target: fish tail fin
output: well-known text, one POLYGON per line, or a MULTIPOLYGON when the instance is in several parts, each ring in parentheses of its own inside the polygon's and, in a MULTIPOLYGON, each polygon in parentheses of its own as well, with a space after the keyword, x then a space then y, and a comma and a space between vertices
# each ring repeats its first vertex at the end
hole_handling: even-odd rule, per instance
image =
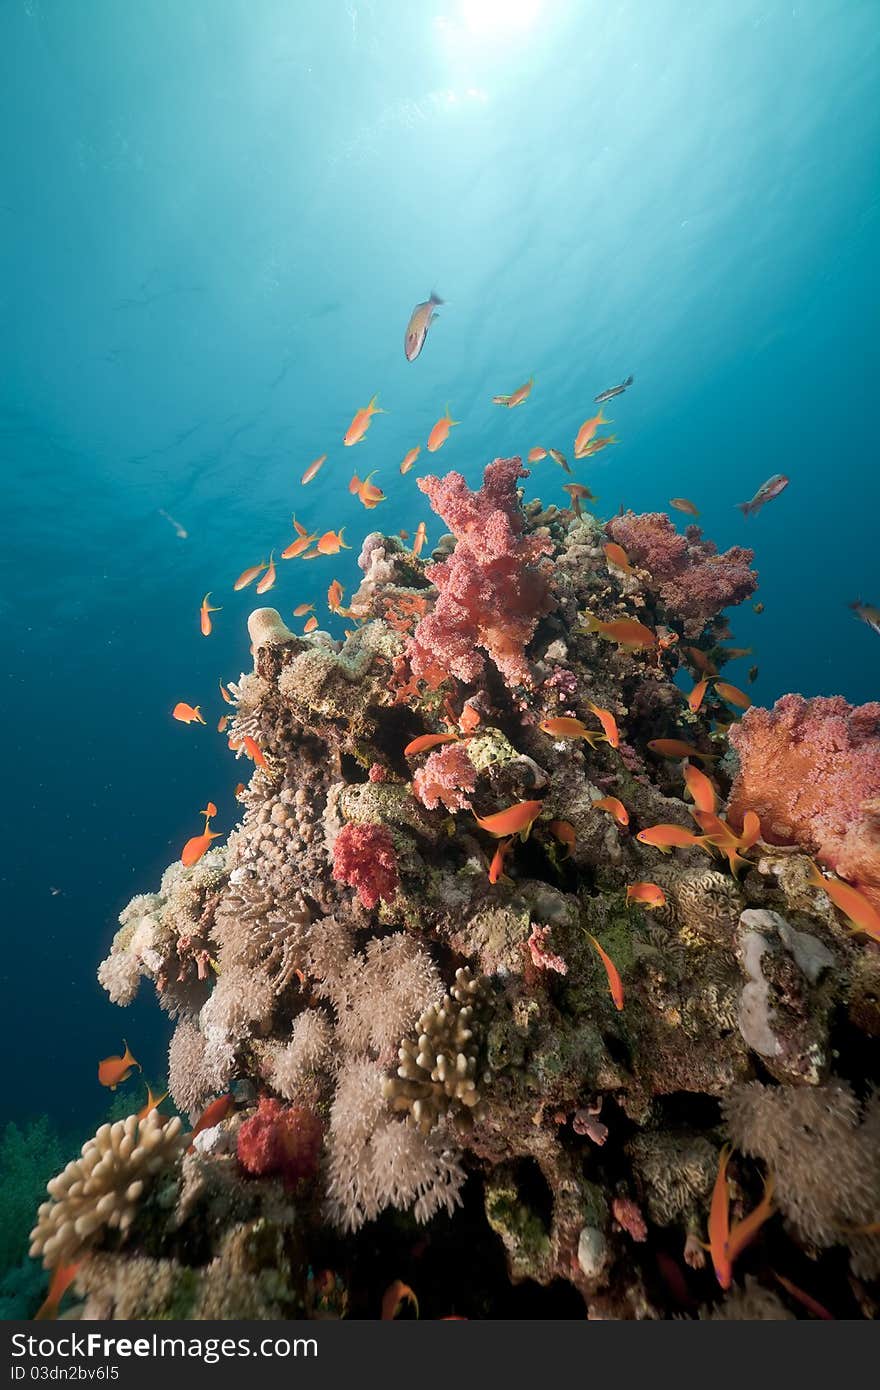
POLYGON ((629 375, 626 379, 623 384, 626 388, 633 384, 634 379, 633 375, 629 375))
POLYGON ((583 611, 580 616, 588 632, 595 632, 599 630, 599 620, 593 614, 588 611, 583 611))
POLYGON ((368 408, 371 414, 380 413, 388 413, 385 410, 377 405, 378 397, 378 392, 370 400, 368 408))
POLYGON ((441 305, 446 302, 433 290, 432 290, 429 297, 429 303, 433 305, 441 305))
POLYGON ((746 518, 750 515, 751 505, 748 501, 744 503, 736 504, 737 508, 741 511, 744 517, 746 518))

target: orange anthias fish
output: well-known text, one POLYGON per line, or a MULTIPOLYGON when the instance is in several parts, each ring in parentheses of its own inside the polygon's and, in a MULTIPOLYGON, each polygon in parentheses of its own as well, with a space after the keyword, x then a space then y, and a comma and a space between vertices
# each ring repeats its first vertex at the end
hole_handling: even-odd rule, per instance
POLYGON ((234 790, 234 794, 237 798, 243 793, 245 789, 245 785, 242 781, 236 784, 234 790))
POLYGON ((715 814, 717 802, 716 791, 714 785, 704 772, 688 763, 685 768, 684 777, 685 785, 698 811, 715 814))
POLYGON ((102 1060, 98 1066, 98 1079, 100 1084, 114 1091, 118 1084, 126 1080, 134 1068, 142 1069, 130 1051, 127 1043, 124 1039, 124 1051, 122 1056, 112 1055, 102 1060))
POLYGON ((696 835, 692 832, 675 824, 659 824, 640 831, 635 838, 640 842, 658 849, 664 853, 669 853, 672 848, 699 847, 710 854, 704 837, 696 835))
POLYGON ((357 496, 366 509, 373 509, 382 501, 386 500, 386 495, 375 485, 370 482, 376 470, 372 471, 363 481, 355 473, 349 484, 349 492, 357 496))
POLYGON ((729 1222, 729 1196, 727 1174, 731 1151, 730 1145, 725 1145, 720 1154, 718 1171, 711 1201, 708 1229, 709 1239, 708 1247, 717 1280, 722 1289, 728 1290, 732 1283, 734 1262, 772 1213, 772 1202, 775 1182, 772 1174, 765 1178, 763 1198, 750 1214, 731 1228, 729 1222))
POLYGON ((399 467, 400 473, 404 475, 414 466, 420 452, 420 446, 416 446, 407 452, 399 467))
POLYGON ((221 696, 225 703, 232 705, 236 703, 227 688, 223 685, 222 681, 218 681, 221 696))
POLYGON ((534 382, 534 377, 530 377, 528 381, 518 388, 511 395, 497 395, 492 397, 493 403, 511 408, 513 408, 525 402, 532 390, 534 382))
POLYGON ((605 622, 585 611, 581 616, 585 624, 587 632, 594 633, 607 640, 613 641, 622 647, 634 650, 652 648, 656 643, 656 634, 636 619, 622 619, 605 622))
POLYGON ((338 580, 334 579, 329 586, 327 594, 327 600, 328 606, 332 612, 340 612, 342 599, 344 595, 344 588, 338 580))
POLYGON ((739 708, 746 709, 751 706, 752 700, 748 695, 730 683, 715 679, 715 690, 723 699, 739 708))
POLYGON ((702 761, 717 761, 719 755, 703 753, 693 745, 683 740, 662 738, 650 740, 646 745, 650 750, 661 756, 675 759, 686 758, 696 758, 702 761))
POLYGON ((405 757, 411 757, 448 743, 459 741, 459 736, 455 733, 436 733, 419 736, 406 745, 403 751, 405 757))
POLYGON ((772 1275, 788 1293, 814 1316, 823 1320, 835 1320, 832 1314, 820 1303, 785 1277, 779 1274, 775 1270, 771 1270, 772 1275))
POLYGON ((57 1266, 53 1272, 46 1298, 34 1316, 34 1320, 51 1320, 56 1319, 63 1296, 73 1282, 78 1271, 83 1263, 82 1259, 74 1262, 57 1266))
POLYGON ((413 555, 417 557, 419 556, 427 538, 426 524, 421 520, 418 524, 413 542, 412 551, 413 555))
POLYGON ((286 560, 300 557, 304 555, 308 548, 317 538, 317 533, 310 534, 301 534, 282 551, 280 558, 286 560))
POLYGON ((217 815, 217 809, 215 804, 210 800, 205 808, 198 813, 202 815, 206 818, 206 821, 217 815))
POLYGON ((583 514, 581 502, 586 501, 598 501, 598 499, 586 485, 576 483, 562 485, 563 490, 567 492, 570 498, 573 510, 579 518, 583 514))
POLYGON ((706 653, 700 649, 692 646, 686 646, 683 649, 692 665, 702 672, 706 675, 713 676, 717 674, 717 668, 706 653))
POLYGON ((314 610, 315 605, 308 603, 301 603, 295 607, 292 611, 294 617, 301 617, 314 610))
POLYGON ((259 746, 251 736, 245 736, 243 743, 244 751, 255 763, 259 767, 266 769, 268 765, 262 752, 259 746))
POLYGON ((558 449, 550 448, 547 452, 552 459, 565 471, 570 474, 572 470, 565 457, 558 449))
POLYGON ((603 549, 608 563, 612 566, 628 573, 632 572, 632 566, 624 548, 616 543, 612 542, 604 545, 603 549))
POLYGON ((257 594, 263 594, 273 587, 276 581, 277 576, 274 561, 274 551, 270 555, 270 561, 265 574, 257 583, 256 590, 257 594))
POLYGON ((499 838, 520 833, 523 839, 527 838, 532 825, 539 815, 543 806, 543 801, 531 800, 516 803, 506 809, 483 818, 474 815, 478 825, 489 834, 499 838))
POLYGON ((192 1140, 200 1133, 217 1125, 229 1114, 234 1104, 234 1099, 231 1093, 227 1093, 210 1102, 200 1116, 188 1137, 190 1141, 189 1152, 193 1150, 192 1140))
POLYGON ((211 619, 211 613, 222 611, 221 608, 209 605, 210 591, 204 596, 200 609, 200 626, 202 635, 207 636, 211 634, 213 625, 211 619))
POLYGON ((567 850, 569 855, 573 852, 576 842, 576 833, 571 823, 565 820, 554 819, 548 823, 548 828, 554 836, 567 850))
POLYGON ((342 539, 345 528, 343 527, 338 532, 330 531, 324 533, 317 542, 317 552, 322 555, 337 554, 342 547, 346 549, 350 548, 342 539))
POLYGON ((591 457, 601 451, 608 446, 619 442, 616 435, 609 436, 597 437, 586 444, 577 457, 581 459, 591 457))
POLYGON ((607 796, 592 803, 594 808, 607 812, 622 826, 629 826, 629 814, 626 808, 618 798, 611 796, 607 796))
POLYGON ((318 620, 316 616, 313 615, 307 619, 303 630, 306 634, 315 630, 318 626, 318 620))
POLYGON ((326 460, 327 455, 325 454, 318 457, 309 464, 304 471, 301 477, 301 485, 305 485, 312 481, 319 471, 326 460))
POLYGON ((205 721, 201 714, 199 706, 193 707, 185 702, 178 702, 174 707, 172 711, 172 717, 176 720, 186 723, 198 722, 204 725, 205 721))
POLYGON ((229 715, 223 715, 218 721, 217 728, 217 732, 224 733, 228 725, 229 719, 229 715))
POLYGON ((417 1319, 419 1316, 419 1307, 417 1298, 413 1291, 408 1285, 397 1279, 390 1285, 383 1295, 381 1310, 381 1320, 394 1320, 405 1302, 411 1303, 417 1319))
POLYGON ((744 852, 752 848, 761 837, 762 830, 759 816, 752 810, 748 810, 744 813, 740 843, 740 847, 744 852))
POLYGON ((159 1106, 167 1097, 169 1093, 167 1090, 158 1097, 154 1096, 149 1085, 147 1085, 147 1101, 137 1114, 138 1121, 145 1119, 148 1114, 159 1106))
POLYGON ((233 591, 239 591, 250 585, 257 576, 267 567, 265 561, 259 564, 248 568, 240 574, 233 586, 233 591))
POLYGON ((468 735, 473 733, 480 724, 481 720, 479 712, 471 705, 466 703, 463 708, 459 721, 459 727, 463 734, 468 735))
POLYGON ((498 883, 499 879, 504 878, 504 863, 512 843, 512 837, 500 841, 493 856, 488 873, 489 882, 494 886, 498 883))
POLYGON ((371 423, 372 415, 379 413, 385 413, 376 403, 379 395, 374 395, 369 402, 368 406, 357 411, 352 420, 344 436, 343 442, 345 446, 352 446, 362 441, 371 423))
POLYGON ((687 702, 691 711, 695 713, 700 709, 711 681, 713 677, 705 677, 694 685, 687 697, 687 702))
POLYGON ((593 438, 600 425, 612 423, 604 417, 601 407, 599 412, 594 416, 584 421, 578 431, 574 443, 574 453, 576 458, 580 457, 588 444, 593 438))
POLYGON ((624 995, 622 982, 618 971, 614 963, 604 950, 596 938, 590 932, 586 934, 597 952, 605 969, 612 999, 619 1012, 624 1006, 624 995))
POLYGON ((604 737, 596 731, 588 729, 578 718, 559 716, 542 721, 539 726, 540 730, 551 738, 572 739, 582 738, 593 746, 604 737))
POLYGON ((445 416, 440 418, 434 425, 429 435, 426 447, 429 452, 435 452, 440 449, 447 439, 451 428, 461 423, 452 419, 448 404, 445 416))
POLYGON ((540 461, 547 457, 547 450, 541 446, 536 446, 528 451, 527 461, 532 464, 540 461))
POLYGON ((670 505, 677 510, 695 517, 699 517, 699 511, 688 498, 670 498, 670 505))
POLYGON ((838 879, 829 879, 824 877, 816 865, 812 863, 808 881, 811 885, 822 889, 833 903, 848 919, 854 933, 863 933, 880 943, 880 914, 867 897, 857 889, 838 879))
POLYGON ((653 909, 665 907, 667 901, 664 891, 656 883, 642 881, 628 885, 626 892, 626 903, 638 903, 644 907, 653 909))
POLYGON ((620 741, 617 723, 610 711, 599 707, 592 701, 588 701, 589 708, 602 725, 606 742, 613 748, 619 748, 620 741))
POLYGON ((204 832, 197 836, 191 837, 186 843, 181 853, 181 861, 184 866, 190 867, 197 863, 210 848, 211 842, 214 838, 221 838, 220 832, 212 832, 209 828, 208 818, 206 816, 206 823, 204 832))

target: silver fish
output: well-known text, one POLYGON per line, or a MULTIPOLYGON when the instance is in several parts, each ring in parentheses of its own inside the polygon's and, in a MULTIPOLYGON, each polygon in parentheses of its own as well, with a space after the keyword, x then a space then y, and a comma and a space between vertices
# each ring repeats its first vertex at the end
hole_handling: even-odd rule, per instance
POLYGON ((405 355, 408 361, 414 361, 419 355, 424 344, 428 329, 436 317, 435 306, 443 304, 443 300, 432 291, 428 301, 418 304, 413 311, 406 330, 404 345, 405 355))
POLYGON ((766 503, 779 495, 788 485, 789 479, 786 475, 778 474, 773 476, 763 483, 751 500, 737 505, 745 517, 758 512, 766 503))
POLYGON ((866 604, 859 600, 848 605, 859 619, 864 622, 874 631, 880 635, 880 608, 872 605, 866 604))
POLYGON ((594 403, 601 404, 623 393, 627 388, 633 384, 634 377, 631 375, 618 385, 600 392, 594 399, 594 403))

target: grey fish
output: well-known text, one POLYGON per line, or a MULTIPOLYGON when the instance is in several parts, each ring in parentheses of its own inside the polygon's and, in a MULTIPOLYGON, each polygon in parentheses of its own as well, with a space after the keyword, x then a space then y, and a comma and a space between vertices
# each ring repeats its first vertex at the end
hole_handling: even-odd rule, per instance
POLYGON ((859 619, 864 622, 874 631, 880 635, 880 608, 862 602, 858 600, 848 605, 859 619))
POLYGON ((756 513, 769 501, 777 497, 788 486, 789 478, 783 474, 774 475, 762 484, 752 499, 744 503, 736 504, 745 517, 756 513))
POLYGON ((631 375, 620 384, 602 391, 594 399, 594 403, 601 404, 623 393, 627 388, 633 384, 634 377, 631 375))
POLYGON ((443 304, 443 300, 432 291, 428 301, 418 304, 413 311, 406 330, 404 347, 407 360, 414 361, 420 353, 424 344, 428 329, 436 317, 435 306, 443 304))

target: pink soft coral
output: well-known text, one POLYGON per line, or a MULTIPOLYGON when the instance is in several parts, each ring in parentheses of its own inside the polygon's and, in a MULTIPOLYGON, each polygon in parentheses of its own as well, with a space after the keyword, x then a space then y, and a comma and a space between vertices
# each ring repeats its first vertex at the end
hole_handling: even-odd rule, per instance
POLYGON ((436 809, 440 803, 448 810, 453 812, 469 807, 470 802, 466 794, 474 791, 476 786, 476 771, 462 743, 448 744, 430 754, 423 767, 416 772, 413 778, 413 793, 422 804, 429 809, 436 809))
POLYGON ((740 767, 731 791, 728 813, 734 824, 740 826, 745 810, 752 809, 760 816, 763 838, 770 844, 796 843, 817 856, 822 863, 859 886, 880 905, 880 826, 873 803, 880 793, 880 702, 853 708, 842 696, 809 698, 788 693, 772 709, 752 708, 729 733, 730 742, 739 756, 740 767))
POLYGON ((441 479, 429 475, 417 483, 456 538, 456 548, 448 559, 427 569, 427 576, 440 592, 432 611, 420 620, 407 648, 413 674, 435 684, 448 675, 472 682, 482 674, 486 663, 480 649, 489 655, 509 686, 532 683, 525 652, 539 619, 551 609, 548 577, 535 563, 552 548, 548 539, 523 535, 525 521, 516 490, 517 480, 528 475, 519 458, 497 459, 486 467, 482 489, 472 493, 461 475, 454 472, 441 479))
POLYGON ((237 1156, 242 1167, 253 1176, 279 1176, 288 1188, 316 1174, 323 1137, 323 1125, 317 1113, 302 1107, 284 1106, 276 1098, 262 1097, 255 1115, 241 1124, 237 1140, 237 1156))
POLYGON ((333 850, 333 876, 336 881, 356 887, 361 903, 367 908, 374 908, 380 899, 389 900, 394 897, 398 886, 397 860, 390 832, 382 825, 347 823, 336 838, 333 850))
POLYGON ((713 543, 704 539, 699 527, 688 525, 685 535, 678 535, 668 515, 663 513, 635 514, 631 511, 609 520, 605 529, 612 539, 624 547, 631 561, 649 572, 657 592, 667 608, 684 620, 686 634, 696 636, 722 609, 744 602, 757 588, 757 575, 750 567, 755 552, 736 546, 720 555, 713 543))

